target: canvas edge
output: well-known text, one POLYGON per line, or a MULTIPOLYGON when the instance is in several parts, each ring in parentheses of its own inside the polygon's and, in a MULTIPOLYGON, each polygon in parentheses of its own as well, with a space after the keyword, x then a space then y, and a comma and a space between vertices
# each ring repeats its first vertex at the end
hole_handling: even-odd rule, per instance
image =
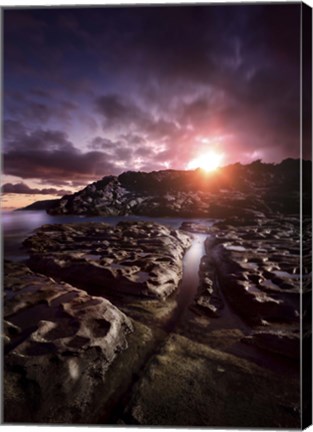
MULTIPOLYGON (((301 176, 300 181, 301 193, 301 197, 305 194, 312 194, 312 179, 304 178, 303 173, 302 166, 304 162, 304 155, 308 155, 312 160, 312 8, 303 2, 301 8, 301 45, 300 49, 301 53, 301 62, 300 69, 301 73, 300 92, 300 98, 301 102, 300 109, 300 150, 301 176)), ((305 429, 312 425, 312 291, 308 296, 304 297, 303 290, 303 278, 300 285, 301 298, 301 321, 300 325, 301 329, 301 369, 300 373, 301 379, 301 429, 305 429), (304 310, 311 313, 303 314, 304 310)), ((301 251, 300 255, 302 276, 304 269, 304 245, 308 240, 303 232, 303 217, 304 213, 303 202, 301 198, 301 202, 300 214, 301 218, 300 233, 300 241, 301 251)), ((312 222, 312 199, 311 197, 309 212, 309 217, 312 222)), ((309 264, 312 270, 312 257, 309 264)), ((312 279, 310 284, 312 287, 312 279)), ((308 213, 308 208, 305 212, 308 213)))

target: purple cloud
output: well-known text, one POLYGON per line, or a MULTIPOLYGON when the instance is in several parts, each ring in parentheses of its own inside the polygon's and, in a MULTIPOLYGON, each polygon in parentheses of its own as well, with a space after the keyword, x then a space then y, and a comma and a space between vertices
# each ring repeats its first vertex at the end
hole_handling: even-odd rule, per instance
POLYGON ((35 188, 30 188, 27 184, 23 183, 11 184, 13 183, 5 183, 2 187, 2 193, 5 194, 28 194, 33 195, 31 194, 53 195, 64 196, 64 195, 72 193, 71 191, 62 189, 48 188, 41 189, 35 188))

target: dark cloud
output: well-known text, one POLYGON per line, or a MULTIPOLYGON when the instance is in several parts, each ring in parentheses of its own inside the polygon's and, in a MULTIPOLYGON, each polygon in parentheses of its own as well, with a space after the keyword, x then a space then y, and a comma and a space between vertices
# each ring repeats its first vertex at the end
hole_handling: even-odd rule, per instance
POLYGON ((68 125, 75 117, 75 113, 77 112, 77 105, 72 102, 61 97, 53 96, 46 92, 39 89, 35 89, 26 93, 22 93, 16 90, 6 92, 4 104, 6 108, 6 115, 9 120, 9 118, 38 127, 52 121, 56 121, 60 124, 68 125))
MULTIPOLYGON (((58 188, 71 188, 80 189, 90 183, 90 180, 86 179, 79 179, 75 180, 71 179, 64 179, 60 178, 58 179, 54 179, 53 181, 53 185, 57 187, 58 188)), ((40 178, 42 179, 38 179, 39 183, 42 185, 49 185, 51 184, 51 180, 50 179, 40 178)))
MULTIPOLYGON (((258 153, 268 162, 299 156, 300 26, 300 4, 257 4, 130 7, 9 9, 4 11, 4 173, 26 178, 35 178, 61 185, 74 181, 83 183, 109 173, 117 173, 125 169, 160 169, 170 162, 170 167, 183 168, 199 152, 207 150, 215 139, 230 162, 243 161, 258 153), (209 137, 207 144, 200 137, 209 137)), ((309 132, 305 132, 305 140, 309 139, 309 132)))
POLYGON ((46 90, 45 90, 38 88, 32 88, 34 89, 30 89, 29 94, 33 96, 42 98, 47 99, 52 99, 53 97, 52 93, 46 90))
POLYGON ((136 157, 140 157, 147 158, 155 156, 151 147, 147 146, 139 146, 135 148, 134 154, 136 157))
MULTIPOLYGON (((26 105, 26 103, 23 110, 24 111, 19 111, 20 115, 23 119, 29 120, 33 120, 37 121, 42 124, 42 123, 46 123, 51 117, 52 113, 50 108, 46 105, 42 103, 35 102, 31 102, 26 105)), ((14 114, 14 109, 13 112, 14 114)))
POLYGON ((94 149, 103 150, 108 155, 110 155, 110 159, 121 163, 125 166, 132 166, 139 157, 154 157, 155 155, 151 146, 151 143, 149 143, 142 137, 138 135, 128 134, 125 135, 121 135, 118 140, 114 141, 107 138, 98 136, 92 140, 88 147, 94 149))
MULTIPOLYGON (((172 120, 165 119, 164 117, 169 117, 169 113, 163 113, 157 112, 153 113, 148 110, 144 110, 138 106, 135 102, 130 101, 127 97, 123 97, 119 95, 114 95, 110 94, 99 97, 95 100, 96 111, 100 114, 103 119, 103 127, 104 131, 114 128, 125 132, 119 135, 119 140, 113 144, 120 149, 130 146, 133 148, 138 145, 148 141, 153 142, 157 142, 165 138, 172 138, 178 130, 178 125, 172 120)), ((107 148, 112 146, 112 141, 109 145, 108 141, 97 142, 97 137, 91 144, 107 148)), ((179 114, 175 113, 176 117, 179 114)))
POLYGON ((10 119, 3 121, 3 132, 4 144, 10 142, 14 141, 25 135, 27 133, 27 129, 23 124, 16 120, 10 119))
POLYGON ((16 150, 23 150, 32 152, 45 150, 48 152, 52 152, 56 150, 69 151, 77 151, 69 140, 65 132, 57 130, 48 130, 38 129, 30 132, 20 124, 16 123, 12 124, 11 120, 4 123, 9 126, 9 133, 14 125, 18 125, 17 128, 16 133, 13 137, 11 132, 7 137, 5 127, 4 134, 4 143, 11 151, 16 150))
POLYGON ((56 150, 51 152, 43 150, 33 151, 13 150, 4 154, 3 159, 4 173, 23 178, 39 179, 43 177, 52 181, 59 179, 68 180, 75 178, 82 180, 90 180, 110 174, 117 171, 113 163, 108 161, 105 154, 95 151, 84 153, 78 151, 66 150, 56 150))
POLYGON ((131 145, 142 145, 147 142, 146 141, 142 136, 138 134, 128 133, 129 134, 120 135, 120 139, 130 144, 131 145))
POLYGON ((114 164, 103 152, 95 151, 83 152, 75 147, 68 139, 67 135, 63 131, 43 130, 37 130, 27 134, 20 135, 5 145, 8 149, 3 156, 3 161, 4 173, 23 178, 34 178, 39 179, 43 178, 47 180, 56 181, 60 179, 70 181, 73 179, 78 180, 90 180, 110 173, 116 171, 114 164))
POLYGON ((95 103, 96 110, 103 118, 103 128, 125 125, 123 126, 130 126, 145 127, 146 123, 150 121, 149 116, 141 109, 134 103, 130 101, 126 98, 116 94, 108 94, 96 98, 95 103))
POLYGON ((11 184, 13 183, 5 183, 2 187, 2 193, 5 194, 35 194, 50 195, 54 195, 63 196, 71 193, 71 191, 62 189, 48 188, 41 189, 35 188, 30 188, 27 184, 23 183, 11 184))
POLYGON ((88 147, 92 149, 96 149, 100 150, 101 149, 110 150, 115 148, 120 145, 121 145, 121 142, 119 141, 113 141, 107 138, 98 136, 94 138, 93 138, 91 142, 88 145, 88 147))

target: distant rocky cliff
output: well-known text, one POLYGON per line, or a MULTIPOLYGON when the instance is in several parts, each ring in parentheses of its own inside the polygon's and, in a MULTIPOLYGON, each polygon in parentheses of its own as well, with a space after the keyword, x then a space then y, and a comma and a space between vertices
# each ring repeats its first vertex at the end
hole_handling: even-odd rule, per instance
MULTIPOLYGON (((52 215, 67 214, 98 215, 108 216, 129 215, 197 217, 225 217, 233 215, 246 216, 258 213, 270 214, 275 213, 298 213, 300 202, 300 160, 287 159, 279 164, 265 164, 260 161, 256 161, 248 165, 235 164, 227 166, 211 173, 205 174, 202 170, 186 171, 169 170, 148 173, 142 172, 126 172, 118 176, 108 176, 89 185, 79 192, 65 196, 55 203, 47 210, 52 215)), ((305 184, 310 184, 312 161, 303 161, 303 180, 305 184)), ((304 207, 310 209, 311 190, 307 190, 304 199, 304 207)))

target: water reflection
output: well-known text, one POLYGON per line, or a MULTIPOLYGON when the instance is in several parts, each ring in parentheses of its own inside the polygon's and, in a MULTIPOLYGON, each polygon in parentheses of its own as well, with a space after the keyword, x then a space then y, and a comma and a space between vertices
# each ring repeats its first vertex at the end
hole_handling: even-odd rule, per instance
POLYGON ((193 238, 193 241, 191 246, 186 253, 184 257, 183 266, 183 278, 179 290, 179 294, 177 298, 177 303, 178 309, 183 310, 192 302, 196 294, 199 284, 199 270, 200 262, 201 258, 205 255, 205 251, 204 242, 207 237, 207 234, 192 234, 193 238))
POLYGON ((2 212, 1 217, 3 233, 6 234, 16 234, 20 232, 27 232, 32 230, 46 223, 48 223, 47 220, 48 215, 44 212, 34 211, 30 211, 26 212, 20 211, 22 212, 2 212))
MULTIPOLYGON (((183 275, 178 290, 176 298, 177 305, 171 318, 167 323, 165 327, 165 331, 171 332, 183 318, 185 312, 192 303, 198 290, 200 278, 199 275, 199 268, 201 259, 205 254, 205 249, 204 242, 208 235, 206 234, 197 234, 193 233, 191 235, 193 239, 192 244, 185 254, 183 261, 183 275)), ((208 226, 210 223, 208 220, 208 226)))

